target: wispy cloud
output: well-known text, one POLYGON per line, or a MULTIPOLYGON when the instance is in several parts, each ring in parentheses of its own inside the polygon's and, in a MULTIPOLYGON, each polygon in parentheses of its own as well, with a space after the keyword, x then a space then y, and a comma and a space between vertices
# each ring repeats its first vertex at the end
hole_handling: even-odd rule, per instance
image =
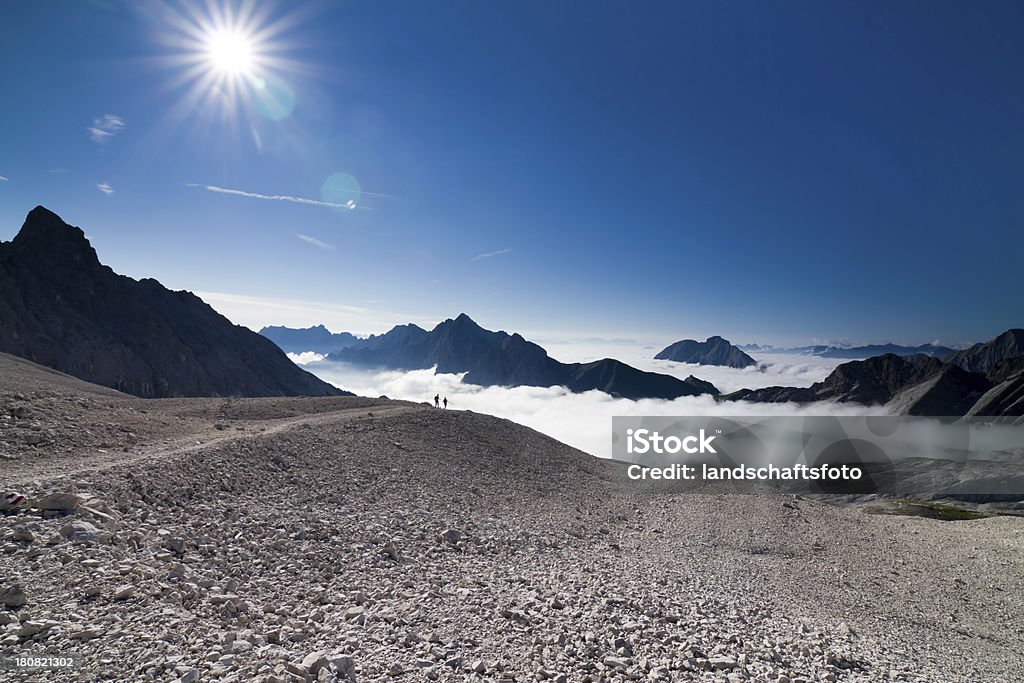
POLYGON ((301 240, 318 248, 326 250, 333 250, 336 248, 332 245, 309 236, 302 234, 295 235, 301 240))
POLYGON ((358 207, 352 199, 345 203, 336 203, 289 195, 271 195, 209 185, 187 183, 187 187, 198 187, 212 192, 263 200, 291 202, 299 204, 324 207, 328 208, 353 209, 358 207))
POLYGON ((48 170, 48 173, 54 175, 66 174, 69 171, 65 168, 53 168, 48 170))
POLYGON ((470 261, 475 261, 496 256, 509 253, 513 250, 509 248, 505 248, 500 250, 484 253, 479 254, 471 258, 470 261))
POLYGON ((103 182, 96 185, 97 189, 103 193, 107 195, 112 195, 115 191, 109 183, 103 182))
POLYGON ((0 176, 0 182, 5 182, 9 180, 9 178, 5 176, 0 176))
POLYGON ((102 144, 106 142, 124 128, 125 124, 123 118, 113 114, 106 114, 102 116, 94 119, 92 126, 87 127, 92 141, 102 144))

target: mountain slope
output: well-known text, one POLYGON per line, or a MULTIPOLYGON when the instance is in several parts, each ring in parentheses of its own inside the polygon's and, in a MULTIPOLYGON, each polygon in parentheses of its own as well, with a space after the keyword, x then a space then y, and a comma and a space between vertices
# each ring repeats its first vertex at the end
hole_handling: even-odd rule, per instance
POLYGON ((294 365, 272 342, 243 327, 234 325, 190 292, 169 290, 153 279, 136 280, 117 274, 102 264, 81 229, 67 225, 57 215, 41 206, 30 211, 20 232, 10 243, 0 244, 0 350, 98 384, 143 397, 222 395, 226 396, 337 395, 344 393, 294 365))
POLYGON ((922 381, 897 391, 886 405, 891 412, 898 415, 937 416, 957 416, 966 414, 990 387, 990 382, 982 375, 966 371, 954 365, 947 365, 922 381))
POLYGON ((808 402, 824 400, 870 404, 884 404, 891 400, 899 390, 917 383, 937 373, 944 366, 940 361, 930 358, 918 363, 890 354, 861 361, 853 361, 839 365, 826 379, 807 388, 783 387, 770 387, 754 390, 740 390, 722 398, 730 400, 743 400, 761 402, 808 402))
POLYGON ((658 360, 668 360, 680 362, 741 368, 756 365, 756 361, 743 351, 726 340, 719 336, 711 336, 704 342, 688 339, 675 342, 664 349, 654 357, 658 360))
POLYGON ((958 352, 949 359, 950 362, 968 371, 987 373, 995 369, 1001 361, 1017 358, 1024 357, 1024 329, 1017 328, 1008 330, 988 342, 976 344, 968 349, 958 352))
POLYGON ((1024 416, 1024 357, 1019 357, 1002 361, 986 375, 993 385, 974 405, 966 414, 972 416, 990 416, 995 415, 1020 417, 1024 416))
POLYGON ((360 346, 343 349, 327 356, 331 360, 362 365, 412 370, 436 367, 438 373, 464 373, 463 382, 484 386, 564 386, 575 392, 597 389, 626 398, 672 398, 718 392, 711 384, 700 380, 683 380, 667 375, 642 371, 612 359, 605 359, 588 363, 565 364, 551 358, 543 348, 517 334, 490 331, 481 327, 464 313, 453 319, 445 320, 429 332, 412 324, 397 327, 383 335, 364 340, 360 346))

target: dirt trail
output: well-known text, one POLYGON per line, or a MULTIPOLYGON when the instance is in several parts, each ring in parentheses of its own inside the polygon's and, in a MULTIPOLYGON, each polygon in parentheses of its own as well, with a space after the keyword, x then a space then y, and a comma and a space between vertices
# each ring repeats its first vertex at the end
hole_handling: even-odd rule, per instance
POLYGON ((210 448, 222 446, 229 442, 263 438, 280 433, 301 425, 317 426, 375 419, 426 410, 422 406, 400 405, 388 407, 358 407, 273 419, 235 421, 225 424, 218 422, 198 424, 195 430, 158 443, 139 444, 128 452, 86 447, 72 457, 42 460, 24 459, 0 464, 0 479, 8 485, 15 486, 29 482, 45 482, 109 468, 136 464, 147 461, 166 461, 210 448))

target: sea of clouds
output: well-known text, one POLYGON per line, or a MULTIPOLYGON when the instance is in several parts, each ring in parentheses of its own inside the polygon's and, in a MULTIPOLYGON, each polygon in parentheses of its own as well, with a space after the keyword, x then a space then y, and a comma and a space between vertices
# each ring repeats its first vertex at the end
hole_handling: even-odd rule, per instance
MULTIPOLYGON (((513 420, 596 456, 611 457, 612 416, 685 416, 708 415, 755 416, 782 415, 847 415, 886 414, 882 408, 848 404, 821 403, 810 406, 740 402, 717 403, 711 396, 685 397, 673 400, 649 399, 635 401, 613 397, 599 390, 576 394, 559 387, 483 387, 462 383, 460 374, 437 374, 432 369, 409 371, 370 369, 325 360, 318 354, 308 352, 288 355, 325 381, 363 396, 379 396, 421 402, 431 402, 435 393, 448 398, 450 409, 469 410, 513 420)), ((657 361, 627 355, 617 357, 640 368, 681 377, 692 374, 712 382, 723 392, 776 385, 807 386, 824 378, 842 360, 783 354, 757 356, 760 366, 741 369, 657 361)))

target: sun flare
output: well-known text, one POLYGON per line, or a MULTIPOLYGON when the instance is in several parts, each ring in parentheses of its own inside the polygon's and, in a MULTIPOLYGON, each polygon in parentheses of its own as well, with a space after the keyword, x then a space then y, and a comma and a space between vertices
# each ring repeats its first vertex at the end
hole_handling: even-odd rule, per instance
POLYGON ((219 30, 209 34, 206 41, 206 56, 211 67, 222 74, 230 76, 247 74, 251 72, 254 65, 254 52, 252 39, 240 31, 224 30, 219 30))
POLYGON ((295 105, 295 91, 290 81, 305 68, 302 63, 288 56, 295 44, 289 33, 299 24, 302 16, 292 11, 277 10, 272 2, 213 0, 182 0, 178 8, 163 15, 165 22, 158 35, 160 41, 170 48, 164 63, 176 71, 171 87, 182 93, 172 115, 180 121, 198 112, 205 121, 229 121, 257 137, 257 130, 252 124, 257 120, 281 121, 289 117, 295 105))

